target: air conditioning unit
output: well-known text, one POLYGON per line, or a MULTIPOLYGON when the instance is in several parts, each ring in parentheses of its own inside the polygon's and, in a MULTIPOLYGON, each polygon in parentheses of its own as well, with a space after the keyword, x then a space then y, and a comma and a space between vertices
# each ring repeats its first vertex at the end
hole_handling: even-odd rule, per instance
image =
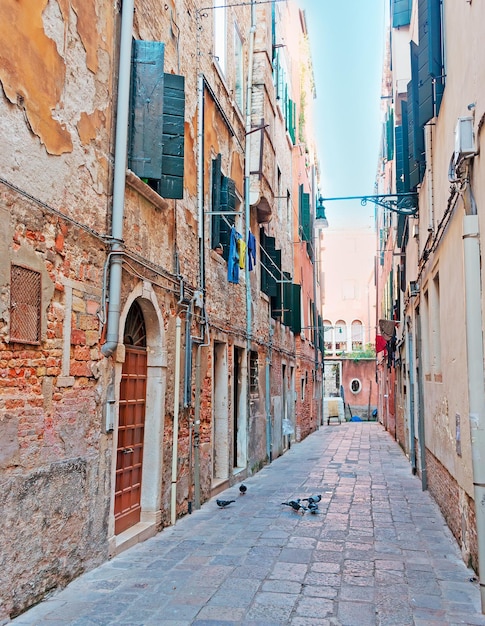
POLYGON ((476 150, 473 127, 473 119, 470 115, 466 117, 459 117, 455 129, 455 147, 454 160, 456 165, 461 159, 468 158, 476 154, 476 150))

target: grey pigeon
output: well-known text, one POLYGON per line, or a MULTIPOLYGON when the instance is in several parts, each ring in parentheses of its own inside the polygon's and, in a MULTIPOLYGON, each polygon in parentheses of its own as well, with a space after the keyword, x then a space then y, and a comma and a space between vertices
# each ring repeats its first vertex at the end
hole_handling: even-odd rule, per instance
POLYGON ((216 501, 217 505, 221 508, 224 508, 231 504, 235 502, 235 500, 225 500, 217 499, 216 501))
POLYGON ((243 484, 242 483, 239 487, 239 490, 242 496, 243 495, 247 492, 247 486, 243 484))
POLYGON ((289 506, 295 510, 296 511, 303 510, 301 511, 306 511, 307 509, 306 507, 300 504, 300 499, 296 499, 298 500, 291 500, 287 502, 283 502, 280 504, 284 505, 289 506))
POLYGON ((309 509, 310 513, 315 514, 318 512, 318 504, 314 503, 315 502, 310 502, 308 505, 308 511, 309 509))
POLYGON ((320 494, 318 495, 313 495, 307 498, 302 499, 305 501, 308 501, 309 503, 313 503, 315 504, 321 501, 322 496, 320 494))

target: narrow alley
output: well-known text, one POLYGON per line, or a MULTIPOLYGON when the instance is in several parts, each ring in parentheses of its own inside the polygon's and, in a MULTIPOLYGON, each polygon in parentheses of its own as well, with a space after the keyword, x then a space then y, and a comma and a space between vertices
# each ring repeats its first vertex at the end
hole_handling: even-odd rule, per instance
POLYGON ((324 426, 245 482, 248 490, 243 496, 236 485, 222 493, 153 538, 135 546, 72 582, 68 587, 10 622, 16 626, 93 625, 200 625, 225 624, 370 626, 374 625, 423 626, 485 625, 485 616, 481 616, 478 584, 473 572, 463 562, 455 542, 436 504, 427 492, 422 492, 419 478, 411 474, 409 464, 398 445, 378 422, 349 423, 324 426), (316 514, 299 512, 281 503, 314 495, 322 495, 316 514), (215 499, 235 500, 220 510, 215 499))

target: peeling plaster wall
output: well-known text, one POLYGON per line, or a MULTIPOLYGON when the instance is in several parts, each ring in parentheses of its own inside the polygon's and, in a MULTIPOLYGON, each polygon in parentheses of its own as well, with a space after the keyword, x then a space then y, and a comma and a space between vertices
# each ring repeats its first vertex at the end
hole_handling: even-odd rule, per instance
POLYGON ((111 50, 114 33, 113 17, 109 4, 100 0, 90 0, 73 2, 50 0, 5 0, 0 7, 0 35, 2 42, 0 53, 0 133, 9 149, 0 152, 0 170, 2 178, 22 189, 27 188, 33 196, 74 217, 78 217, 100 232, 105 232, 111 143, 113 62, 111 50))

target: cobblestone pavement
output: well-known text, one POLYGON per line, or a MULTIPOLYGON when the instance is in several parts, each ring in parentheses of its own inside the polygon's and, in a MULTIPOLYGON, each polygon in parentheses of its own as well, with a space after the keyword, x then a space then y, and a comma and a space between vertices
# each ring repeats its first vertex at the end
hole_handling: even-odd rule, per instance
POLYGON ((479 591, 473 572, 465 567, 455 542, 430 494, 422 492, 420 480, 411 474, 410 466, 398 445, 378 423, 349 423, 324 426, 245 482, 249 491, 241 496, 236 485, 217 497, 237 500, 225 509, 219 509, 214 498, 153 538, 134 547, 72 582, 68 587, 12 621, 15 626, 46 625, 187 626, 255 625, 334 626, 412 625, 417 626, 485 625, 485 617, 481 615, 479 591), (281 504, 285 500, 322 493, 318 514, 301 513, 281 504))

